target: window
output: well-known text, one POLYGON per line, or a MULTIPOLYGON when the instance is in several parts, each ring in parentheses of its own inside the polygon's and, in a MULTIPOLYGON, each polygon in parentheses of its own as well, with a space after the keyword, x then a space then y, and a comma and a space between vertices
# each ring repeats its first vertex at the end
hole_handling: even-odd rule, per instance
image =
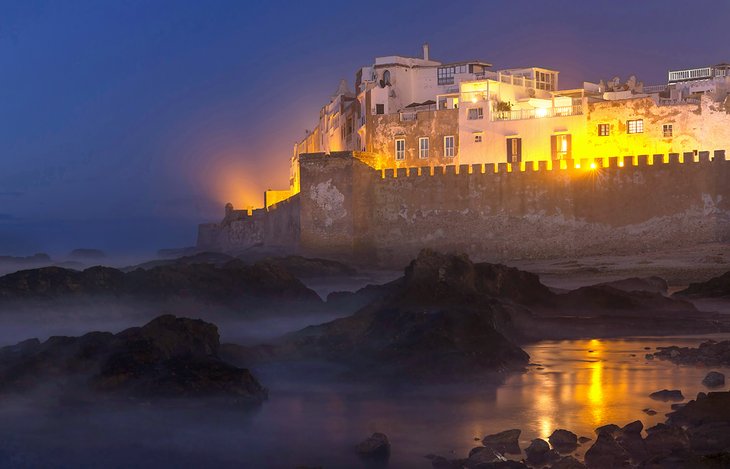
POLYGON ((429 157, 429 138, 427 137, 423 137, 419 138, 419 158, 420 158, 424 159, 429 157))
POLYGON ((384 114, 384 104, 376 104, 376 114, 384 114))
POLYGON ((455 155, 455 140, 454 136, 445 136, 444 139, 444 156, 447 157, 454 157, 455 155))
POLYGON ((551 154, 553 160, 562 160, 571 158, 571 134, 560 134, 551 136, 551 154))
POLYGON ((386 85, 390 85, 391 83, 391 75, 389 70, 385 70, 383 74, 383 84, 386 85))
POLYGON ((521 142, 521 138, 513 137, 515 138, 507 138, 507 163, 517 163, 521 162, 521 151, 522 147, 521 142))
POLYGON ((599 124, 598 127, 598 135, 601 136, 609 136, 610 134, 610 128, 609 124, 599 124))
POLYGON ((668 137, 673 137, 673 124, 664 124, 663 127, 663 137, 667 138, 668 137))
POLYGON ((482 141, 482 134, 475 134, 474 137, 474 142, 477 143, 481 143, 482 141))
POLYGON ((483 119, 483 108, 479 107, 481 108, 474 108, 468 109, 468 119, 471 120, 483 119))
POLYGON ((643 133, 644 129, 643 122, 642 118, 637 120, 628 120, 627 123, 627 130, 629 134, 642 133, 643 133))
POLYGON ((396 139, 395 142, 395 159, 398 160, 404 160, 405 158, 405 139, 396 139))
POLYGON ((455 80, 454 76, 458 73, 467 73, 468 68, 466 64, 462 64, 464 65, 439 67, 437 70, 437 79, 438 85, 447 85, 454 84, 455 80))

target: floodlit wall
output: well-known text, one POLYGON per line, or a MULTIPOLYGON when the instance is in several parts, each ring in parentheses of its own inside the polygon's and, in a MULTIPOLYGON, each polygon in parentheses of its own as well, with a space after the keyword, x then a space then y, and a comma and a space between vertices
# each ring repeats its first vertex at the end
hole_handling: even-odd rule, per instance
POLYGON ((696 158, 692 154, 659 156, 556 162, 531 162, 520 165, 492 164, 449 166, 442 168, 403 168, 378 171, 346 153, 334 155, 305 155, 301 162, 301 250, 306 254, 355 258, 387 265, 399 265, 411 258, 422 248, 463 251, 479 259, 534 258, 635 252, 714 241, 730 241, 730 165, 723 152, 717 152, 713 162, 709 153, 701 151, 696 158))

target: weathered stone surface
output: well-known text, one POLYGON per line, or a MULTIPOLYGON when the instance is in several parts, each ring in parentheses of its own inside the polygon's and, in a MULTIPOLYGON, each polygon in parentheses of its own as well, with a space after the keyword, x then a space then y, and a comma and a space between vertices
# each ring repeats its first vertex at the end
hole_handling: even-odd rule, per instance
POLYGON ((596 435, 607 434, 612 435, 619 431, 620 427, 614 424, 609 424, 602 426, 595 429, 595 431, 596 435))
POLYGON ((725 385, 725 375, 719 372, 711 371, 705 377, 702 381, 702 385, 703 384, 708 387, 721 387, 725 385))
POLYGON ((357 445, 355 449, 358 454, 364 458, 385 460, 389 458, 391 447, 388 439, 386 435, 382 433, 373 433, 372 435, 357 445))
POLYGON ((687 433, 683 428, 673 425, 659 424, 646 430, 648 435, 645 441, 645 446, 650 456, 666 456, 677 450, 689 450, 689 437, 687 433))
POLYGON ((567 430, 561 429, 557 429, 548 438, 549 443, 560 453, 566 453, 575 450, 578 444, 578 439, 576 434, 567 430))
POLYGON ((222 397, 242 402, 259 402, 267 398, 267 392, 247 370, 235 367, 218 358, 219 340, 217 326, 205 322, 166 315, 157 318, 142 327, 128 329, 117 334, 95 332, 79 337, 52 337, 42 343, 34 341, 0 349, 0 392, 23 392, 52 381, 58 385, 58 392, 73 392, 91 391, 115 395, 147 398, 222 397))
POLYGON ((629 467, 629 461, 630 457, 626 450, 620 446, 612 436, 607 431, 598 434, 597 440, 585 454, 585 462, 588 468, 593 469, 608 469, 629 467))
POLYGON ((474 467, 484 465, 482 464, 504 461, 505 458, 493 449, 485 447, 476 447, 471 450, 469 454, 467 467, 474 467))
POLYGON ((504 454, 520 454, 519 441, 519 437, 522 431, 518 429, 511 429, 494 434, 485 436, 482 440, 482 444, 486 447, 493 449, 498 452, 504 454))
POLYGON ((537 439, 533 439, 529 446, 525 449, 525 453, 529 462, 538 463, 545 461, 548 457, 550 450, 549 443, 542 439, 538 438, 537 439))
POLYGON ((665 401, 680 401, 684 400, 684 396, 682 394, 680 390, 669 390, 665 389, 663 390, 657 391, 650 394, 649 397, 655 400, 667 402, 665 401))

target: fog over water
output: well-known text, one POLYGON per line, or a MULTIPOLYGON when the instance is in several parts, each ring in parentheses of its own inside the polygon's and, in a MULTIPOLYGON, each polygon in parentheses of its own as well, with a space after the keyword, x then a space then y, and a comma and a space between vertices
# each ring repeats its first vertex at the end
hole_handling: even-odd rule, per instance
POLYGON ((696 345, 707 337, 642 338, 545 342, 526 347, 534 363, 542 364, 542 371, 533 366, 527 373, 512 375, 501 385, 389 387, 333 382, 321 365, 292 371, 289 365, 268 365, 252 370, 270 389, 270 399, 255 410, 212 406, 203 402, 155 407, 136 404, 118 405, 77 406, 28 397, 0 401, 0 465, 40 467, 188 467, 193 466, 290 468, 303 464, 331 467, 363 467, 363 463, 354 455, 353 446, 374 431, 386 432, 392 443, 391 467, 430 467, 426 453, 463 458, 478 443, 473 438, 511 428, 522 428, 520 442, 523 449, 533 437, 545 438, 556 428, 566 428, 582 436, 594 437, 593 428, 610 422, 622 425, 639 418, 647 427, 662 421, 671 404, 649 400, 648 394, 664 388, 681 389, 688 399, 705 389, 700 383, 707 370, 644 359, 645 348, 666 345, 696 345), (659 412, 653 417, 641 412, 647 406, 659 412))

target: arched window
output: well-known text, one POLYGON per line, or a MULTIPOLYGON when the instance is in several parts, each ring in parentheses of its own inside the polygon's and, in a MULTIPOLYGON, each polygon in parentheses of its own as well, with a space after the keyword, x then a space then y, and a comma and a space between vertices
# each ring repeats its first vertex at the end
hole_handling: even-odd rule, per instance
POLYGON ((391 84, 390 79, 391 79, 391 75, 389 70, 385 70, 383 74, 383 82, 385 85, 389 85, 391 84))

